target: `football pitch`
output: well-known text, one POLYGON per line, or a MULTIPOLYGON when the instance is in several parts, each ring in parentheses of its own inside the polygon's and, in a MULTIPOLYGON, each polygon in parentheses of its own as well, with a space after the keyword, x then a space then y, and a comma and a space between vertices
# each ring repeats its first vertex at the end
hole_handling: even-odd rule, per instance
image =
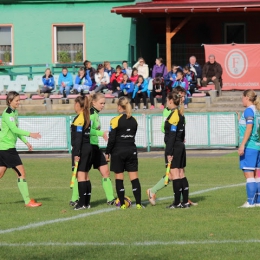
MULTIPOLYGON (((149 259, 257 259, 260 252, 259 244, 260 240, 259 218, 260 208, 238 208, 246 201, 244 177, 238 167, 238 157, 235 153, 229 155, 214 157, 188 157, 186 172, 190 186, 190 198, 199 204, 188 209, 165 209, 173 200, 172 184, 157 193, 157 203, 154 207, 147 203, 146 189, 150 188, 163 176, 165 171, 163 158, 139 158, 139 175, 142 188, 142 200, 146 208, 141 210, 132 207, 125 210, 118 209, 114 206, 107 206, 99 172, 91 169, 90 175, 92 187, 91 209, 75 212, 69 205, 71 194, 69 186, 71 174, 70 158, 32 158, 22 159, 27 173, 27 180, 31 197, 43 203, 40 208, 25 208, 17 186, 15 174, 9 169, 6 173, 4 178, 0 180, 0 259, 134 259, 138 260, 149 259)), ((126 194, 134 201, 130 181, 125 174, 125 184, 126 194)), ((114 177, 111 172, 111 178, 114 184, 114 177)))

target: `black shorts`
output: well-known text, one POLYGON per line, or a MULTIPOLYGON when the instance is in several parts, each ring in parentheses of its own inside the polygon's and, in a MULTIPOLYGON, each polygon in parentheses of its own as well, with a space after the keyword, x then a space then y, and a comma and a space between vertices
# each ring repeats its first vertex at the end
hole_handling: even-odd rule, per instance
POLYGON ((100 166, 107 165, 107 162, 104 155, 102 151, 99 147, 100 146, 95 145, 91 145, 92 147, 92 158, 90 166, 90 170, 92 166, 92 164, 94 169, 98 169, 100 166))
POLYGON ((116 173, 122 173, 125 171, 130 172, 134 172, 138 171, 138 166, 137 149, 134 145, 129 147, 116 147, 112 150, 111 155, 111 159, 110 170, 116 173))
POLYGON ((91 144, 83 144, 82 148, 81 149, 80 160, 78 164, 78 171, 87 172, 90 170, 91 166, 92 152, 92 148, 91 144))
MULTIPOLYGON (((186 166, 186 153, 185 144, 182 142, 175 142, 174 146, 173 159, 171 163, 171 169, 175 168, 179 168, 179 169, 187 167, 186 166)), ((165 160, 166 166, 168 162, 166 154, 165 155, 165 160)))
POLYGON ((12 168, 18 166, 18 165, 22 165, 22 162, 18 153, 15 147, 7 150, 0 150, 0 166, 4 166, 8 168, 12 168))

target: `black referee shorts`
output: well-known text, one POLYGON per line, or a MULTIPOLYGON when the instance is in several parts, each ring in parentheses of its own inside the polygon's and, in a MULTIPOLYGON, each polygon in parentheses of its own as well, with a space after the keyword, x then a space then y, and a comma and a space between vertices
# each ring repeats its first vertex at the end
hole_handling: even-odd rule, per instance
POLYGON ((12 168, 18 166, 18 165, 22 165, 22 162, 18 153, 15 147, 7 150, 0 150, 0 166, 4 166, 8 168, 12 168))
MULTIPOLYGON (((92 145, 89 143, 85 143, 87 144, 83 144, 81 150, 81 154, 79 155, 80 159, 79 163, 78 164, 78 171, 88 172, 91 167, 92 153, 92 145)), ((73 172, 75 163, 74 161, 75 153, 72 149, 72 170, 73 172)))
MULTIPOLYGON (((175 168, 179 168, 179 169, 187 167, 186 166, 186 151, 185 146, 183 142, 175 142, 173 150, 173 159, 171 163, 171 169, 175 168)), ((167 167, 168 159, 167 161, 167 156, 165 153, 165 161, 167 167)))
POLYGON ((107 162, 104 155, 102 151, 99 147, 100 146, 95 145, 91 145, 92 147, 92 158, 90 168, 91 170, 92 164, 94 169, 98 169, 100 166, 107 165, 107 162))
POLYGON ((122 173, 125 171, 130 172, 134 172, 138 171, 138 167, 137 148, 134 146, 126 147, 116 147, 112 150, 111 155, 111 159, 110 170, 116 173, 122 173))

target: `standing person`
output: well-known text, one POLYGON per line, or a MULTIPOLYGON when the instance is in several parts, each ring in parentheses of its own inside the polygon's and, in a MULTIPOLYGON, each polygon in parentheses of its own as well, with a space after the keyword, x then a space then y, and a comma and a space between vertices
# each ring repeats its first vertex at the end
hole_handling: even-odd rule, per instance
POLYGON ((110 122, 110 129, 108 142, 106 150, 106 159, 109 160, 109 155, 111 155, 111 161, 110 170, 114 171, 115 175, 116 183, 116 189, 118 197, 120 201, 120 209, 126 209, 124 200, 125 192, 123 181, 124 181, 124 171, 128 172, 130 180, 132 184, 132 189, 136 202, 136 209, 142 209, 143 207, 141 203, 141 187, 138 176, 138 166, 137 149, 135 143, 135 138, 137 130, 138 125, 136 119, 132 115, 131 106, 128 98, 124 97, 120 97, 118 101, 118 105, 117 109, 120 114, 112 119, 110 122))
POLYGON ((95 76, 96 88, 94 90, 95 93, 100 92, 108 88, 108 85, 110 81, 110 78, 107 72, 104 71, 104 66, 101 64, 100 64, 97 69, 95 76))
POLYGON ((192 72, 193 71, 195 73, 195 77, 197 80, 197 85, 200 86, 201 86, 202 70, 201 65, 196 62, 196 58, 195 56, 191 56, 189 59, 189 63, 185 66, 188 66, 192 72))
POLYGON ((148 84, 147 80, 144 79, 142 75, 139 75, 137 80, 135 84, 133 95, 133 99, 135 100, 135 110, 138 110, 138 106, 140 103, 140 99, 143 98, 143 102, 144 104, 143 108, 145 111, 147 104, 146 100, 148 95, 149 98, 150 92, 148 89, 148 84))
POLYGON ((0 135, 0 179, 4 176, 7 168, 12 168, 16 172, 18 179, 18 187, 23 198, 26 207, 37 207, 42 205, 42 203, 38 203, 31 199, 30 198, 27 184, 26 179, 26 175, 24 167, 15 147, 18 138, 25 143, 29 151, 32 151, 32 145, 26 140, 25 136, 28 136, 32 138, 37 139, 41 138, 41 135, 38 133, 31 133, 22 129, 18 128, 18 113, 16 109, 19 107, 20 101, 20 94, 14 91, 10 91, 7 95, 6 100, 7 107, 2 114, 2 119, 0 135))
POLYGON ((92 146, 92 158, 91 165, 93 165, 93 168, 99 170, 102 176, 102 185, 106 195, 108 205, 113 205, 115 200, 113 192, 112 182, 111 182, 109 169, 108 164, 103 153, 99 147, 99 143, 98 136, 102 137, 106 142, 108 139, 108 131, 101 131, 101 123, 99 117, 99 112, 104 109, 105 103, 105 96, 101 93, 95 93, 90 98, 90 118, 92 123, 91 127, 90 138, 90 142, 92 146))
POLYGON ((123 81, 120 85, 120 93, 119 91, 118 97, 125 96, 127 96, 130 102, 131 102, 134 89, 134 85, 129 79, 127 74, 124 74, 123 77, 123 81))
POLYGON ((43 94, 46 93, 51 93, 54 89, 55 81, 54 83, 54 78, 51 72, 50 68, 47 68, 45 71, 45 73, 42 78, 43 86, 40 91, 40 95, 42 92, 43 94))
POLYGON ((259 111, 260 109, 260 99, 253 90, 244 90, 242 97, 242 103, 244 107, 246 107, 239 121, 239 144, 238 153, 240 157, 240 168, 244 173, 246 180, 246 185, 247 201, 240 207, 245 208, 250 208, 256 206, 260 206, 260 175, 257 176, 256 169, 259 168, 260 162, 259 149, 260 151, 259 128, 259 123, 258 123, 260 115, 259 111))
POLYGON ((164 109, 164 107, 166 99, 166 92, 164 84, 164 81, 162 77, 156 77, 153 81, 153 88, 151 92, 150 93, 150 100, 151 104, 150 108, 151 110, 154 109, 154 97, 155 99, 157 95, 161 95, 162 97, 162 103, 160 107, 160 109, 164 109))
POLYGON ((155 65, 153 67, 152 74, 152 78, 155 79, 156 77, 160 77, 164 78, 167 74, 167 69, 165 65, 163 63, 163 59, 161 58, 156 58, 155 63, 155 65))
POLYGON ((144 59, 141 57, 139 57, 138 60, 139 61, 135 64, 134 64, 133 68, 137 68, 138 72, 138 76, 139 75, 143 76, 144 79, 147 79, 149 76, 149 68, 147 64, 146 64, 144 59))
POLYGON ((79 210, 83 209, 90 208, 91 188, 91 183, 89 177, 88 172, 90 168, 91 160, 92 148, 90 142, 90 133, 91 125, 89 107, 89 101, 87 96, 83 97, 79 96, 75 99, 74 108, 77 115, 74 119, 71 125, 71 133, 72 155, 72 168, 74 168, 75 162, 78 162, 77 181, 73 184, 78 186, 78 191, 79 199, 74 208, 74 210, 79 210))
POLYGON ((69 73, 67 68, 65 67, 62 68, 62 73, 60 73, 58 81, 58 84, 60 87, 59 91, 65 98, 68 94, 69 95, 71 88, 72 90, 73 82, 73 78, 71 74, 69 73))
POLYGON ((75 83, 72 90, 73 93, 77 94, 84 91, 89 92, 90 89, 92 85, 92 81, 89 75, 89 70, 85 71, 84 67, 81 67, 78 72, 78 74, 75 79, 75 83))
POLYGON ((128 62, 124 60, 122 63, 122 71, 123 73, 128 75, 129 79, 131 76, 132 72, 132 68, 130 67, 128 67, 128 62))
POLYGON ((204 87, 206 87, 209 82, 213 82, 215 86, 215 88, 218 92, 219 96, 221 96, 222 78, 222 67, 215 59, 215 55, 211 54, 209 56, 209 60, 203 67, 202 74, 202 78, 201 85, 204 87))
POLYGON ((123 75, 124 75, 122 71, 122 69, 120 65, 119 64, 116 68, 116 70, 112 75, 110 79, 110 81, 112 89, 112 94, 115 94, 117 96, 120 90, 120 84, 122 83, 123 79, 123 75))
POLYGON ((137 82, 138 76, 138 70, 135 68, 133 68, 132 73, 130 79, 135 85, 136 80, 137 82))

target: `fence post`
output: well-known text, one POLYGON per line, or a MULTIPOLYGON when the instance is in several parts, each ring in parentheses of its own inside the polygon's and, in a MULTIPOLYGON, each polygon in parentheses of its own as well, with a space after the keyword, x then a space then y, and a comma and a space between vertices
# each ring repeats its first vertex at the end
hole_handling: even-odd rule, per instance
POLYGON ((68 150, 71 155, 71 143, 70 128, 70 116, 66 116, 66 128, 67 140, 68 150))
POLYGON ((151 146, 150 139, 151 123, 151 119, 150 121, 151 116, 149 115, 147 116, 146 117, 146 123, 147 139, 147 152, 150 152, 150 144, 151 146))
POLYGON ((208 139, 208 147, 210 147, 210 115, 211 114, 207 113, 207 120, 208 118, 207 122, 208 126, 207 124, 208 139))

